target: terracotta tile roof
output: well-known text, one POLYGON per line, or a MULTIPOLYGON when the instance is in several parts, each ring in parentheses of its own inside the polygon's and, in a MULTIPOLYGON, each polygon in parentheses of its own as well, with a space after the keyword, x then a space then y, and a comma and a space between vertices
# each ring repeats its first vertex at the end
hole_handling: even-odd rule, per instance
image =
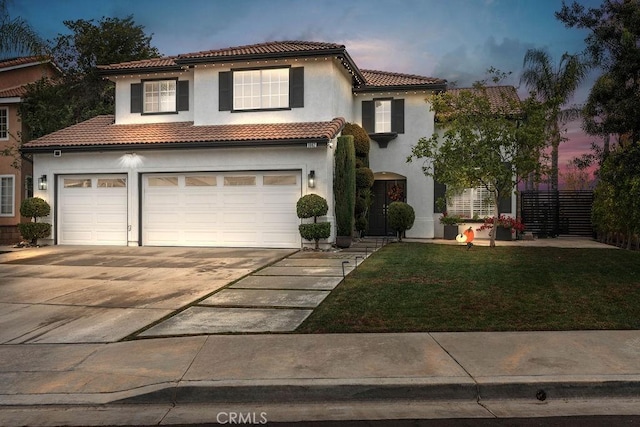
POLYGON ((264 55, 277 56, 284 54, 305 53, 316 53, 321 54, 328 51, 344 50, 346 46, 332 43, 305 41, 272 41, 272 42, 219 49, 178 55, 179 61, 196 58, 229 58, 264 55))
MULTIPOLYGON (((486 93, 493 111, 494 112, 506 112, 510 114, 516 115, 522 112, 521 108, 514 107, 514 104, 520 105, 520 99, 514 86, 486 86, 486 93)), ((479 93, 479 89, 471 88, 454 88, 452 89, 448 89, 447 92, 455 95, 463 91, 470 91, 474 93, 479 93)))
POLYGON ((375 88, 404 87, 439 85, 445 85, 447 81, 439 78, 428 77, 416 75, 388 72, 373 70, 361 70, 362 73, 366 81, 365 86, 360 89, 365 90, 375 88))
POLYGON ((177 69, 181 68, 175 63, 175 56, 170 56, 166 57, 156 58, 142 60, 125 62, 121 63, 105 65, 97 65, 98 70, 107 71, 136 70, 154 68, 173 68, 177 69))
POLYGON ((338 135, 345 123, 344 118, 336 118, 328 122, 318 122, 230 125, 194 126, 192 122, 114 125, 114 115, 103 115, 85 121, 34 140, 24 145, 22 151, 27 152, 44 151, 54 149, 74 149, 97 150, 110 148, 115 149, 134 146, 148 146, 148 148, 158 148, 163 145, 186 148, 196 146, 202 147, 227 146, 304 144, 308 142, 327 142, 338 135))
POLYGON ((26 85, 2 90, 0 90, 0 98, 4 98, 21 97, 26 93, 26 85))
POLYGON ((33 63, 38 63, 42 62, 41 58, 37 56, 31 56, 27 57, 22 57, 0 60, 0 69, 4 68, 8 68, 23 65, 33 63))

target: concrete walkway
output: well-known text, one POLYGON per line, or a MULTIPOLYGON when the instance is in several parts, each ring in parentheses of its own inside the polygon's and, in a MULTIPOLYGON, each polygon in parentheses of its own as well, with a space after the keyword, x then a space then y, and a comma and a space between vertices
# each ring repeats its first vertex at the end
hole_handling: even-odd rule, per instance
MULTIPOLYGON (((35 334, 28 340, 0 345, 0 426, 105 425, 159 425, 228 422, 230 413, 250 414, 258 421, 443 418, 485 418, 578 415, 640 415, 640 331, 577 331, 555 332, 346 334, 311 335, 286 334, 191 335, 210 331, 196 330, 199 322, 191 322, 192 329, 172 330, 178 336, 166 337, 173 319, 193 308, 205 312, 227 309, 296 311, 303 318, 342 278, 342 263, 346 258, 345 274, 371 252, 357 247, 351 252, 333 253, 301 252, 269 262, 268 258, 248 276, 207 296, 140 334, 137 339, 115 342, 56 343, 38 340, 35 334)), ((246 254, 235 265, 245 269, 251 257, 246 254)), ((77 298, 81 289, 75 289, 64 298, 77 298)), ((191 265, 190 256, 184 255, 180 262, 191 265)), ((116 270, 123 278, 133 270, 116 270)), ((202 266, 190 271, 195 278, 202 266)), ((27 280, 14 285, 28 286, 27 280)), ((135 262, 151 262, 143 257, 135 262)), ((55 270, 45 269, 51 276, 55 270)))

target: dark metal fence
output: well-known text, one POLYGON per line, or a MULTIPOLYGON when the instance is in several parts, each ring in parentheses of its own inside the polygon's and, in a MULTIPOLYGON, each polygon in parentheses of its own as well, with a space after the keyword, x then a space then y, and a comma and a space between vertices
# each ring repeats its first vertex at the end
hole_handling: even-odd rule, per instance
POLYGON ((591 221, 591 212, 593 201, 593 191, 522 191, 521 196, 521 208, 522 222, 527 226, 525 230, 541 237, 553 237, 560 234, 593 237, 593 229, 591 221))

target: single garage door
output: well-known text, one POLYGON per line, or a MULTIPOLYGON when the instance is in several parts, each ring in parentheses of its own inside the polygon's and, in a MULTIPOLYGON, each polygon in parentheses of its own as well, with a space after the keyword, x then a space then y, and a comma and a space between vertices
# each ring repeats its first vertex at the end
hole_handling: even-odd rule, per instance
POLYGON ((301 171, 280 171, 272 172, 161 174, 147 174, 143 178, 142 235, 143 246, 198 246, 296 248, 300 247, 301 239, 298 230, 299 219, 296 214, 296 203, 301 194, 301 171))
POLYGON ((127 175, 83 175, 81 176, 60 176, 58 183, 59 194, 58 207, 58 244, 95 245, 127 245, 127 175))

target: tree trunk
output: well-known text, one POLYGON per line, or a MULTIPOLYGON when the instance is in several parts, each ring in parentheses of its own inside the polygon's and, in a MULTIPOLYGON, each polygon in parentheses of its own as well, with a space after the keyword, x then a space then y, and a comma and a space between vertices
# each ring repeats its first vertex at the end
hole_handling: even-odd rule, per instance
POLYGON ((558 190, 559 178, 558 179, 559 167, 558 163, 559 161, 559 152, 560 134, 560 130, 557 121, 553 125, 553 133, 551 137, 552 138, 551 167, 551 175, 550 184, 551 190, 556 191, 558 190))
POLYGON ((496 235, 497 221, 499 217, 499 195, 498 191, 494 190, 493 192, 494 212, 494 223, 489 233, 490 239, 490 247, 495 247, 495 239, 496 235))

